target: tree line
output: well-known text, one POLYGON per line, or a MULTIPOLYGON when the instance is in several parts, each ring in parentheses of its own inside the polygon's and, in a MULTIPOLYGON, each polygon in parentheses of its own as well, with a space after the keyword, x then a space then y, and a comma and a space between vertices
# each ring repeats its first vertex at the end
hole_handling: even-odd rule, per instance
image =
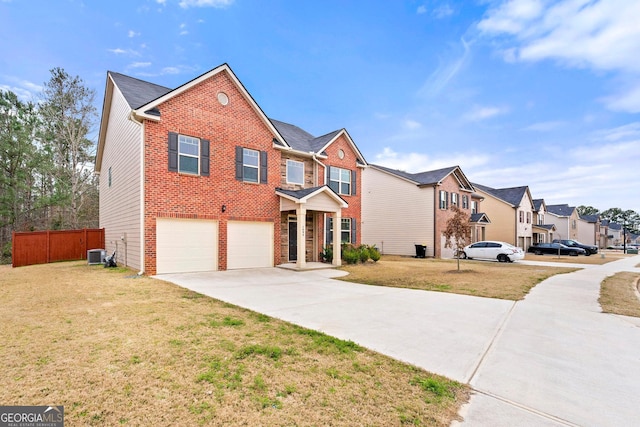
POLYGON ((93 171, 96 143, 89 138, 97 122, 98 115, 94 105, 95 91, 86 87, 81 77, 69 75, 63 68, 54 68, 36 101, 21 101, 13 91, 0 90, 0 189, 0 262, 10 262, 12 231, 24 231, 93 228, 98 227, 98 183, 93 171))

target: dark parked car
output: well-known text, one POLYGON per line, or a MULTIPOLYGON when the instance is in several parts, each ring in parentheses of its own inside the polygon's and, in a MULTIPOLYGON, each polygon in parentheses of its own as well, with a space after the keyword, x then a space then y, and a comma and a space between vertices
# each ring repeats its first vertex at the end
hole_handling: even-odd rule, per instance
POLYGON ((584 249, 586 253, 584 254, 587 256, 598 253, 598 246, 583 244, 577 241, 569 239, 554 239, 553 242, 556 243, 560 243, 569 247, 580 248, 584 249))
POLYGON ((574 247, 569 247, 560 243, 539 243, 529 247, 528 252, 533 253, 537 255, 549 254, 556 255, 567 255, 572 256, 585 255, 586 253, 585 249, 574 247))

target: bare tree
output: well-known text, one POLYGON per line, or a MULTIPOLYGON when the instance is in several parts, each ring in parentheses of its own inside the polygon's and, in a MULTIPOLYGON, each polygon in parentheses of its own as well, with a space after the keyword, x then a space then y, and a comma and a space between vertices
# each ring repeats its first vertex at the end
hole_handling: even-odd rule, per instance
POLYGON ((458 271, 460 270, 460 254, 463 248, 470 242, 471 228, 469 215, 456 206, 454 204, 451 208, 455 215, 447 221, 445 230, 442 232, 446 240, 445 245, 446 248, 454 248, 456 254, 458 271))
POLYGON ((95 92, 85 86, 83 80, 78 76, 72 77, 60 68, 53 68, 51 72, 51 78, 44 86, 40 111, 43 122, 42 142, 52 154, 54 167, 51 176, 54 188, 52 200, 59 210, 59 227, 79 228, 80 211, 86 211, 84 204, 94 199, 87 196, 94 192, 92 188, 95 184, 92 178, 95 144, 87 137, 96 125, 97 113, 94 104, 95 92))

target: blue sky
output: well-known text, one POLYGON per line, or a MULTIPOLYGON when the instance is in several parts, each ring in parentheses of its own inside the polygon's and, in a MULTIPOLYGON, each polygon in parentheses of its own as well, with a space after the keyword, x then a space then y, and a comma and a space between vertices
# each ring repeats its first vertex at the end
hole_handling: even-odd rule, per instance
POLYGON ((369 162, 414 172, 459 165, 471 181, 498 188, 528 185, 534 198, 544 198, 547 204, 591 205, 601 210, 613 207, 640 211, 640 4, 637 0, 503 1, 399 1, 117 0, 0 0, 0 88, 18 93, 24 99, 37 96, 52 67, 63 67, 70 75, 79 75, 96 93, 96 105, 101 108, 107 69, 174 88, 226 61, 269 117, 297 125, 317 136, 345 127, 369 162))

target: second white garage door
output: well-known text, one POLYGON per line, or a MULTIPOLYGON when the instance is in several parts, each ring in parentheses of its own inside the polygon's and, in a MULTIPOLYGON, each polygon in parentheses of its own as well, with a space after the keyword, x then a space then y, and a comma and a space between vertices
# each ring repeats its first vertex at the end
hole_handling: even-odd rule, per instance
POLYGON ((264 267, 273 267, 274 249, 274 223, 268 222, 228 221, 227 226, 227 269, 257 268, 264 267))
POLYGON ((168 273, 207 271, 217 270, 218 225, 217 221, 164 218, 157 218, 156 225, 156 266, 157 274, 168 273))

